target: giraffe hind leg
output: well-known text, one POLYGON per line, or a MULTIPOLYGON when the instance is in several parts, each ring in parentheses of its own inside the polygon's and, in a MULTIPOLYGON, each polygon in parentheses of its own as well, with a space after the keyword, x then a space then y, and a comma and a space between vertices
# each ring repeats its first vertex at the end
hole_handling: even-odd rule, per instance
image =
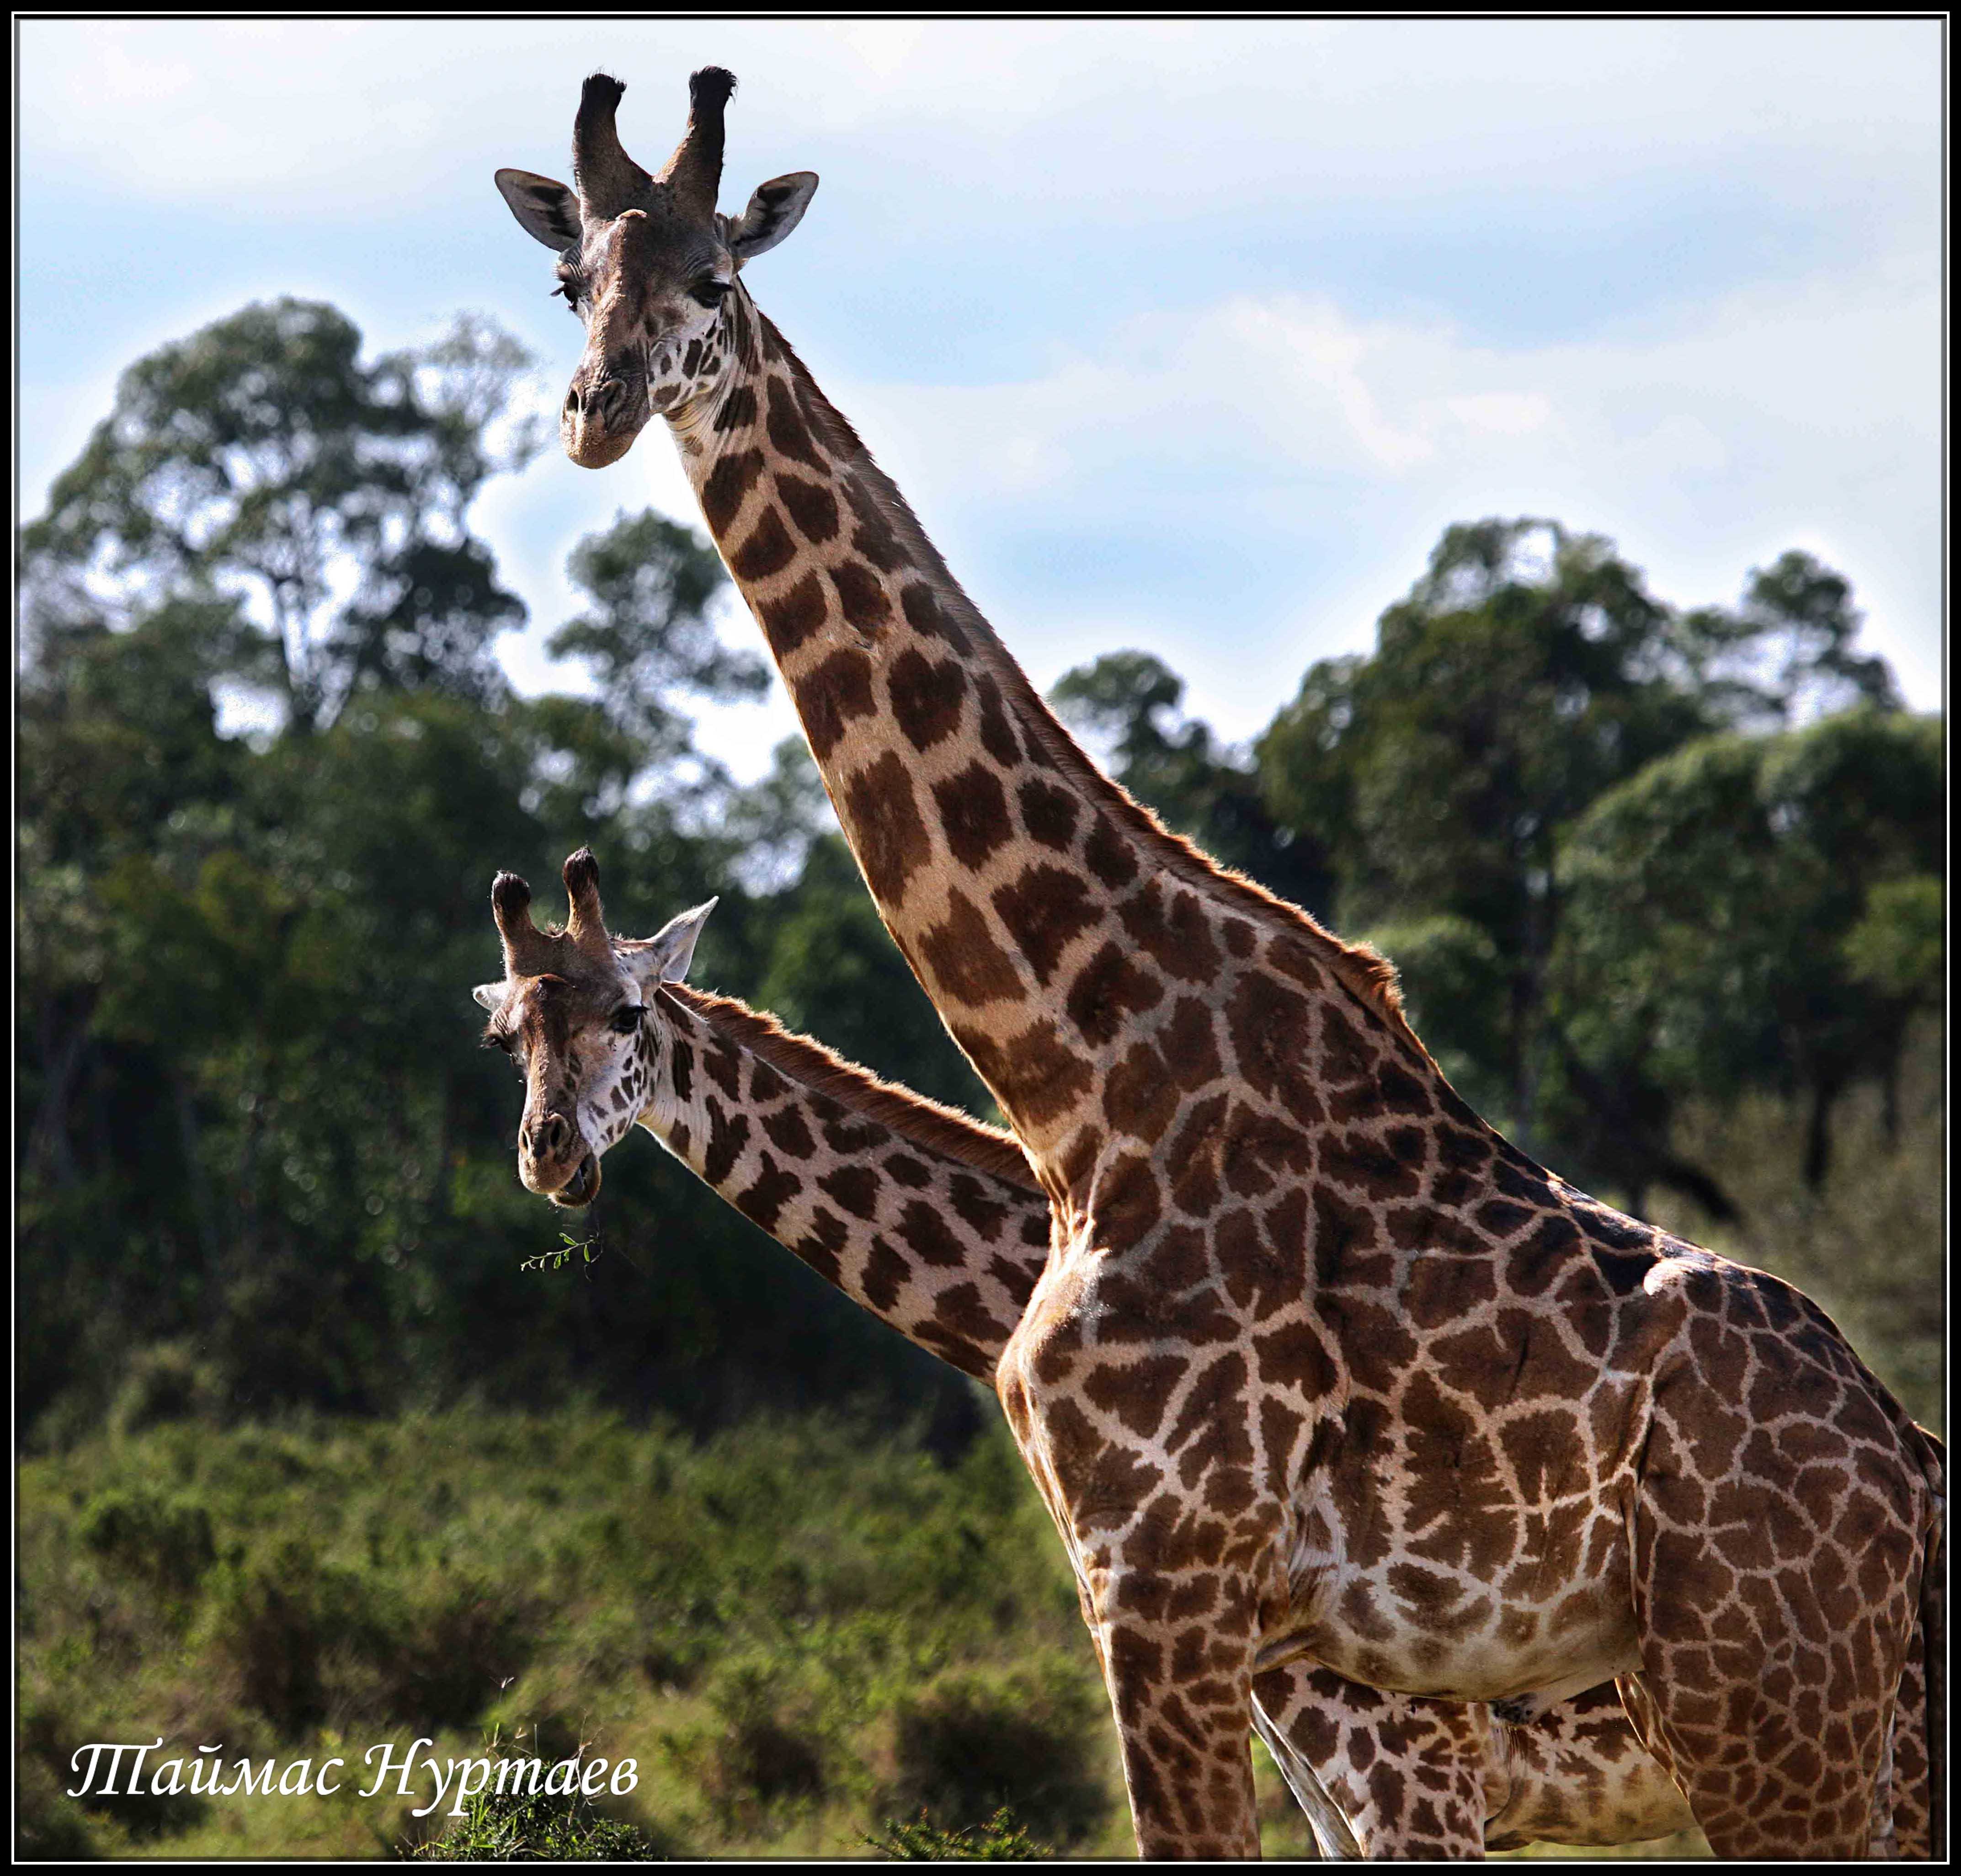
POLYGON ((1255 1683, 1252 1710, 1253 1724, 1306 1818, 1322 1857, 1325 1860, 1360 1861, 1365 1852, 1347 1819, 1321 1777, 1320 1772, 1285 1726, 1286 1670, 1280 1670, 1258 1677, 1255 1683))
POLYGON ((1898 1526, 1875 1535, 1854 1567, 1845 1546, 1825 1540, 1801 1564, 1758 1565, 1723 1555, 1704 1533, 1663 1529, 1649 1504, 1637 1502, 1634 1514, 1636 1599, 1642 1618, 1638 1698, 1628 1705, 1650 1749, 1677 1782, 1716 1855, 1721 1857, 1865 1858, 1874 1848, 1876 1796, 1886 1777, 1893 1705, 1913 1625, 1906 1597, 1916 1576, 1898 1526))
POLYGON ((1896 1854, 1908 1860, 1944 1860, 1945 1676, 1944 1589, 1940 1533, 1930 1536, 1921 1579, 1919 1618, 1902 1673, 1896 1712, 1892 1819, 1896 1854))

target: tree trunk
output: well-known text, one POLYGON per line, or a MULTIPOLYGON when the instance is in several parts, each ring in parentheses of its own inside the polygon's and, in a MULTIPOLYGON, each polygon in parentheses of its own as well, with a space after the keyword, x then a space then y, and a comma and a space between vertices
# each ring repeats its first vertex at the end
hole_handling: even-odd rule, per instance
POLYGON ((88 1019, 94 999, 90 996, 65 1035, 59 1033, 56 997, 51 995, 42 1003, 37 1016, 38 1040, 46 1080, 41 1100, 30 1128, 26 1158, 29 1168, 43 1167, 58 1186, 73 1185, 78 1176, 68 1129, 68 1109, 82 1064, 88 1032, 88 1019))
POLYGON ((180 1068, 174 1067, 170 1074, 186 1180, 196 1229, 203 1278, 207 1281, 216 1274, 219 1238, 215 1211, 201 1154, 201 1134, 196 1109, 195 1096, 188 1077, 180 1068))
POLYGON ((1830 1134, 1830 1115, 1841 1090, 1837 1081, 1822 1081, 1814 1083, 1807 1125, 1803 1174, 1806 1184, 1814 1192, 1821 1188, 1829 1171, 1832 1145, 1830 1134))

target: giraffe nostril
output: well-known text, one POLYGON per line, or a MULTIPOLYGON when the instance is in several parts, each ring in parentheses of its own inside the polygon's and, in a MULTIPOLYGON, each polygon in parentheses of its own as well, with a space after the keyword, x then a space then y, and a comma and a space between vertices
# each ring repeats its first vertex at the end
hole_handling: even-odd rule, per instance
POLYGON ((563 1157, 570 1147, 573 1137, 572 1127, 563 1116, 553 1114, 532 1124, 526 1131, 527 1144, 534 1159, 554 1160, 563 1157))

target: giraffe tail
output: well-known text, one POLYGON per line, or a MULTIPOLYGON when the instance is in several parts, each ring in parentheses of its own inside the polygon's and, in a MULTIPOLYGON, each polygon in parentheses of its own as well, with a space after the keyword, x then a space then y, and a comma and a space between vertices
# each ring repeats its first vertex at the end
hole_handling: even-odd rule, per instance
POLYGON ((1933 1861, 1944 1862, 1946 1849, 1946 1668, 1944 1562, 1944 1506, 1943 1514, 1927 1538, 1921 1585, 1920 1629, 1924 1682, 1929 1854, 1933 1861))
POLYGON ((1894 1835, 1897 1855, 1910 1859, 1945 1861, 1947 1735, 1945 1597, 1946 1453, 1941 1440, 1916 1425, 1910 1428, 1910 1441, 1918 1457, 1931 1498, 1922 1536, 1922 1560, 1915 1629, 1902 1669, 1895 1718, 1894 1835))

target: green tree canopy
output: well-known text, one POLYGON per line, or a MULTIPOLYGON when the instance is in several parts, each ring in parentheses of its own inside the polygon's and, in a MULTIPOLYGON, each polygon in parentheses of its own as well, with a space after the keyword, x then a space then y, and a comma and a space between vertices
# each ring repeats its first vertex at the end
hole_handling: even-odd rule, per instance
POLYGON ((728 583, 719 556, 698 534, 649 509, 635 515, 618 515, 611 528, 582 541, 569 558, 568 572, 589 600, 588 609, 556 630, 547 644, 552 656, 585 659, 596 680, 601 709, 637 753, 639 766, 671 770, 678 758, 694 754, 692 719, 678 707, 671 694, 681 690, 721 701, 759 697, 768 688, 769 672, 755 653, 732 649, 717 636, 710 605, 728 583))
MULTIPOLYGON (((1805 1173, 1815 1185, 1827 1172, 1832 1106, 1855 1079, 1892 1080, 1911 1016, 1937 994, 1944 793, 1939 721, 1867 707, 1771 737, 1719 736, 1691 744, 1602 797, 1572 830, 1562 857, 1568 898, 1554 975, 1564 1078, 1591 1109, 1586 1088, 1692 1087, 1717 1096, 1757 1084, 1803 1096, 1810 1113, 1805 1173)), ((1616 1129, 1606 1129, 1594 1156, 1612 1153, 1616 1129)))
POLYGON ((167 598, 234 598, 269 640, 264 656, 241 662, 239 679, 269 685, 293 729, 324 728, 359 688, 442 688, 484 699, 501 688, 490 641, 521 619, 521 604, 498 583, 489 551, 469 531, 468 507, 488 477, 528 461, 541 442, 537 424, 505 421, 516 381, 531 361, 515 340, 485 321, 463 318, 441 343, 362 362, 359 330, 333 306, 289 298, 250 307, 139 360, 119 381, 114 407, 52 490, 47 513, 25 530, 21 546, 33 614, 49 611, 56 589, 72 613, 85 593, 113 623, 125 624, 167 598))
MULTIPOLYGON (((1337 917, 1347 931, 1375 938, 1399 962, 1418 1025, 1466 1082, 1465 1092, 1544 1149, 1555 1143, 1628 1192, 1658 1180, 1689 1194, 1720 1217, 1730 1207, 1718 1181, 1666 1147, 1674 1102, 1693 1083, 1650 1050, 1603 1057, 1570 1032, 1580 1004, 1553 994, 1552 972, 1567 917, 1571 856, 1594 849, 1570 838, 1596 806, 1685 746, 1725 729, 1760 731, 1854 703, 1882 724, 1898 702, 1886 667, 1854 648, 1858 621, 1847 581, 1799 552, 1751 573, 1740 605, 1679 614, 1649 593, 1641 575, 1599 536, 1572 534, 1551 521, 1526 518, 1452 527, 1408 595, 1382 614, 1375 652, 1319 662, 1257 745, 1259 780, 1275 819, 1323 847, 1338 885, 1337 917)), ((1768 827, 1732 817, 1723 838, 1739 842, 1736 867, 1747 872, 1768 827)), ((1860 838, 1848 819, 1820 839, 1860 838)))
POLYGON ((716 892, 725 899, 697 960, 703 981, 750 991, 774 972, 795 1008, 827 1029, 840 984, 870 984, 869 1029, 836 1036, 917 1084, 968 1094, 958 1058, 866 901, 801 765, 738 790, 696 749, 690 704, 756 694, 760 661, 720 643, 711 614, 724 576, 707 542, 652 513, 622 516, 576 547, 568 570, 588 601, 550 642, 586 665, 591 694, 509 695, 491 646, 522 612, 469 527, 469 503, 489 475, 524 461, 536 440, 510 417, 521 353, 492 329, 466 322, 441 346, 365 361, 355 326, 333 308, 291 301, 251 308, 142 359, 22 541, 19 947, 21 1405, 30 1417, 58 1398, 102 1405, 123 1361, 160 1339, 193 1348, 228 1411, 377 1409, 487 1385, 556 1395, 572 1383, 710 1424, 737 1406, 882 1391, 930 1412, 965 1387, 796 1268, 762 1277, 780 1253, 662 1155, 626 1148, 594 1224, 628 1252, 560 1286, 519 1269, 563 1223, 516 1185, 511 1144, 518 1094, 503 1064, 474 1047, 482 1020, 468 991, 498 968, 486 888, 500 867, 525 872, 547 901, 564 854, 587 843, 601 853, 614 927, 639 935, 716 892), (221 735, 222 707, 242 687, 266 690, 280 705, 265 733, 221 735), (770 856, 749 893, 731 875, 751 853, 770 856))
POLYGON ((1059 715, 1108 752, 1112 775, 1175 829, 1194 841, 1214 858, 1245 872, 1279 893, 1318 912, 1326 912, 1332 883, 1315 839, 1296 840, 1292 830, 1278 826, 1262 798, 1258 777, 1243 755, 1219 743, 1207 723, 1191 719, 1180 722, 1185 682, 1155 656, 1137 650, 1110 653, 1063 674, 1049 695, 1059 715))

